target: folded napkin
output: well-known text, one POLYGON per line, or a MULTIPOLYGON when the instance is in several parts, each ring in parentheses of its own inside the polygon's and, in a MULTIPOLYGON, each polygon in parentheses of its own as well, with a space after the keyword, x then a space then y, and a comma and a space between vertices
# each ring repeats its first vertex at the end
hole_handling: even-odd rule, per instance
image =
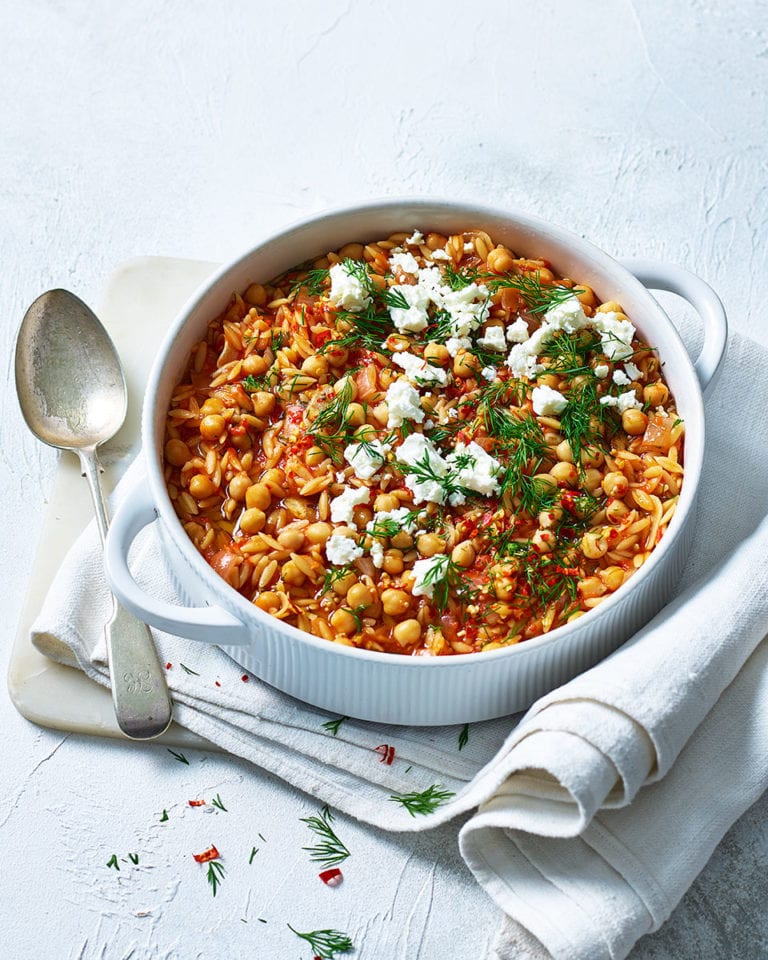
MULTIPOLYGON (((761 642, 768 625, 768 535, 766 477, 768 448, 755 440, 768 434, 768 382, 755 379, 768 353, 750 340, 734 338, 717 393, 708 402, 707 456, 700 492, 697 534, 678 598, 620 650, 594 668, 535 703, 524 716, 472 724, 465 748, 458 749, 459 728, 405 728, 345 720, 336 727, 323 726, 334 719, 251 678, 243 683, 243 670, 220 649, 155 632, 180 724, 359 819, 392 831, 424 830, 464 812, 477 810, 460 831, 460 848, 472 872, 508 916, 496 946, 499 959, 552 957, 573 960, 614 960, 625 957, 639 937, 663 924, 728 828, 768 785, 768 644, 761 642), (443 800, 432 812, 414 816, 394 797, 432 788, 443 800), (373 752, 381 743, 396 747, 394 764, 381 763, 373 752)), ((103 685, 108 683, 99 640, 109 603, 96 532, 92 525, 71 549, 33 627, 32 640, 48 656, 77 666, 103 685)), ((136 577, 157 595, 172 600, 175 592, 151 528, 136 545, 136 577)), ((134 465, 123 483, 137 482, 140 465, 134 465)))

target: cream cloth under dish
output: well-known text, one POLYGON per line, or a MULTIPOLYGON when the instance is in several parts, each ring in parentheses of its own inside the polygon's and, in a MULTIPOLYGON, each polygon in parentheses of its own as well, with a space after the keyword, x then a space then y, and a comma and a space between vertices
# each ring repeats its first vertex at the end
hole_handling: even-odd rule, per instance
MULTIPOLYGON (((750 340, 733 339, 720 383, 707 405, 707 453, 700 492, 697 534, 681 587, 687 589, 628 644, 594 668, 540 700, 524 716, 472 724, 467 747, 457 750, 458 728, 405 728, 345 720, 335 736, 322 726, 330 717, 257 681, 241 682, 242 669, 219 649, 155 631, 162 661, 176 665, 167 673, 178 723, 361 820, 391 831, 425 830, 467 811, 477 810, 460 831, 460 850, 477 879, 508 916, 496 946, 500 959, 553 957, 564 960, 621 960, 641 935, 658 928, 679 901, 728 828, 768 787, 768 644, 761 642, 768 626, 768 522, 761 521, 768 508, 768 378, 757 380, 768 353, 750 340), (424 790, 435 783, 454 795, 431 815, 413 817, 390 795, 424 790), (384 742, 396 748, 394 765, 371 762, 371 750, 384 742), (175 666, 183 662, 200 675, 189 674, 175 666)), ((97 653, 109 603, 95 528, 92 524, 70 550, 32 630, 32 640, 43 653, 79 668, 104 685, 108 675, 97 653)), ((172 600, 173 589, 151 529, 136 548, 138 577, 156 594, 172 600)), ((123 483, 137 482, 141 465, 134 465, 123 483)))

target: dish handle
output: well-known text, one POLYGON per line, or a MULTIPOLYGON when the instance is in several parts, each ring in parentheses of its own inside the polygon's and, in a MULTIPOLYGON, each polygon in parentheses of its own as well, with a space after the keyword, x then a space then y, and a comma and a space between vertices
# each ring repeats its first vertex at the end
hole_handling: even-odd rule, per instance
POLYGON ((105 544, 105 566, 108 580, 113 591, 123 605, 138 618, 171 634, 209 643, 239 645, 243 643, 244 627, 238 619, 220 606, 188 607, 173 604, 149 595, 136 582, 129 568, 128 559, 130 549, 139 532, 157 519, 157 513, 146 481, 135 485, 119 506, 110 524, 105 544))
POLYGON ((674 293, 688 301, 702 319, 704 330, 704 345, 694 367, 703 391, 707 390, 713 383, 720 368, 725 354, 728 328, 725 310, 716 292, 703 279, 683 268, 666 262, 641 259, 621 259, 621 264, 635 276, 645 287, 674 293))

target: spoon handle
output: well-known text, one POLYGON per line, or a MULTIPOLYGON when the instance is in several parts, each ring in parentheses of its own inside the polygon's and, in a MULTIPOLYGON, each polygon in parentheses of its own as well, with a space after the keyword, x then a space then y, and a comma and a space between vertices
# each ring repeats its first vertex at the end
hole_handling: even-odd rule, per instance
MULTIPOLYGON (((129 738, 142 740, 157 737, 167 729, 172 719, 172 706, 165 679, 149 627, 124 609, 113 596, 113 613, 105 628, 105 635, 113 701, 118 725, 129 738)), ((104 543, 108 526, 108 514, 100 479, 100 466, 95 449, 81 449, 79 453, 82 467, 91 490, 99 532, 104 543)))

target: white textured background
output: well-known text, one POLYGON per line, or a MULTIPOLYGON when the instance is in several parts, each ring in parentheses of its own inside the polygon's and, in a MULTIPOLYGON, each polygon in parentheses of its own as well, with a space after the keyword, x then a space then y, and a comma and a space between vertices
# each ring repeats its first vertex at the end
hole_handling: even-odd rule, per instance
MULTIPOLYGON (((613 254, 665 257, 697 271, 720 291, 735 329, 768 340, 765 311, 768 208, 768 14, 761 0, 663 2, 487 2, 479 14, 458 0, 430 4, 351 2, 240 3, 1 0, 0 19, 0 329, 5 384, 2 392, 0 474, 8 519, 0 560, 6 652, 20 609, 55 459, 22 428, 12 389, 12 344, 25 306, 47 287, 66 286, 93 303, 111 269, 134 254, 163 254, 223 261, 294 218, 332 205, 385 195, 428 193, 518 206, 585 235, 613 254)), ((345 821, 339 827, 355 854, 345 885, 335 892, 321 887, 300 848, 309 838, 299 820, 317 804, 238 762, 190 754, 190 767, 180 765, 162 748, 137 749, 39 730, 20 718, 0 694, 0 954, 13 960, 91 960, 95 958, 307 958, 285 922, 304 930, 333 925, 353 934, 361 960, 447 960, 484 957, 498 922, 497 910, 478 891, 457 856, 454 827, 426 837, 386 840, 345 821), (215 901, 188 857, 214 838, 232 853, 227 878, 215 901), (220 792, 230 811, 210 816, 183 809, 186 798, 220 792), (104 868, 108 856, 139 852, 140 867, 104 868), (250 867, 246 859, 253 843, 262 848, 250 867), (157 824, 164 806, 172 821, 157 824)), ((762 802, 735 827, 665 928, 640 943, 632 957, 750 960, 768 955, 768 919, 765 915, 768 802, 762 802)))

